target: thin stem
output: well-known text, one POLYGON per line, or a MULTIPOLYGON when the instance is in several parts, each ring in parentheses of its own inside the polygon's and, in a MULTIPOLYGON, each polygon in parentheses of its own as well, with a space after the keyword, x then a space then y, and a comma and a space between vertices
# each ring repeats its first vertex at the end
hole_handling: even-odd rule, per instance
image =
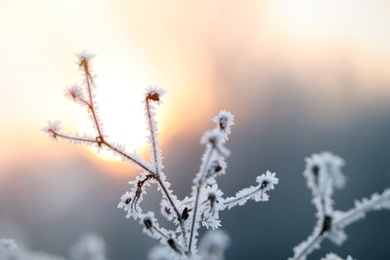
MULTIPOLYGON (((153 178, 155 178, 159 184, 163 192, 167 198, 174 210, 178 220, 180 224, 181 230, 184 238, 186 237, 186 231, 184 225, 183 218, 182 220, 181 214, 173 201, 167 189, 163 183, 160 178, 160 176, 157 176, 153 178)), ((184 239, 185 244, 186 242, 186 240, 184 239)))
POLYGON ((181 227, 183 237, 186 237, 186 233, 183 220, 179 211, 176 205, 172 199, 167 189, 164 184, 160 178, 160 166, 158 162, 158 148, 156 143, 155 134, 156 130, 154 127, 153 120, 149 103, 149 99, 147 96, 145 99, 147 115, 149 126, 150 131, 150 135, 152 143, 153 154, 156 173, 155 171, 155 176, 153 176, 158 182, 163 192, 174 210, 181 227))
POLYGON ((119 154, 137 165, 141 168, 150 173, 153 175, 157 175, 156 174, 153 169, 152 169, 146 165, 134 158, 130 155, 126 153, 119 150, 105 140, 101 140, 87 139, 69 136, 59 133, 51 129, 47 131, 49 132, 55 137, 61 137, 61 138, 70 140, 83 142, 88 143, 94 143, 99 145, 100 146, 104 145, 108 148, 119 154))
POLYGON ((196 195, 194 209, 191 227, 190 236, 190 240, 189 242, 187 254, 189 254, 191 252, 191 248, 194 235, 195 228, 195 224, 197 220, 196 218, 197 214, 198 207, 200 194, 201 188, 204 182, 203 183, 204 176, 208 168, 208 166, 210 162, 211 156, 214 150, 213 148, 207 148, 209 149, 203 168, 201 171, 201 175, 199 177, 198 185, 196 189, 196 195))
POLYGON ((234 199, 224 203, 223 205, 226 207, 230 206, 229 205, 229 204, 233 204, 238 201, 244 198, 252 197, 255 194, 260 190, 262 189, 261 187, 257 189, 252 192, 247 194, 246 196, 238 197, 237 197, 234 199))
POLYGON ((87 85, 89 98, 90 102, 89 104, 87 103, 88 106, 92 114, 99 136, 102 140, 103 142, 103 137, 102 132, 100 128, 99 122, 98 122, 94 106, 92 93, 90 80, 92 83, 93 79, 92 76, 91 76, 88 68, 88 64, 86 60, 84 60, 83 59, 82 64, 84 68, 87 85))
MULTIPOLYGON (((178 253, 182 254, 184 251, 184 250, 179 244, 175 243, 174 242, 174 247, 172 247, 172 246, 168 241, 169 246, 175 251, 178 253)), ((168 240, 171 239, 174 241, 172 237, 168 236, 162 232, 162 231, 157 228, 153 226, 152 228, 156 231, 162 236, 160 237, 163 237, 168 240)))
POLYGON ((150 173, 154 175, 157 174, 151 168, 134 158, 130 155, 126 153, 119 150, 113 146, 103 139, 101 142, 101 144, 103 144, 107 146, 110 149, 121 155, 137 165, 141 168, 150 173))
POLYGON ((307 246, 298 256, 294 257, 295 260, 298 260, 302 258, 300 257, 307 256, 308 253, 307 253, 309 249, 313 247, 318 240, 322 239, 322 238, 325 233, 321 233, 323 234, 318 234, 317 237, 314 238, 307 246))
POLYGON ((146 99, 146 106, 147 114, 149 125, 150 133, 152 144, 153 151, 154 157, 155 166, 156 170, 156 174, 159 175, 160 173, 160 171, 158 161, 158 154, 157 150, 158 148, 156 144, 154 126, 152 120, 152 118, 150 109, 149 100, 147 96, 146 99))
POLYGON ((62 134, 59 133, 54 131, 55 130, 53 130, 51 129, 47 131, 50 132, 53 136, 54 138, 59 137, 70 140, 84 142, 89 143, 87 142, 92 143, 98 143, 98 141, 96 140, 91 139, 87 139, 75 137, 69 136, 62 134))
POLYGON ((76 98, 86 105, 91 109, 91 104, 90 104, 85 100, 79 97, 76 98))
POLYGON ((354 215, 358 215, 361 211, 364 215, 366 213, 377 204, 381 203, 384 200, 386 200, 386 197, 382 196, 383 194, 383 193, 379 196, 381 197, 376 198, 376 200, 371 200, 370 202, 372 203, 367 203, 366 205, 347 211, 347 214, 346 214, 341 218, 334 222, 333 225, 334 226, 339 227, 337 226, 342 225, 343 221, 347 220, 349 218, 354 215))

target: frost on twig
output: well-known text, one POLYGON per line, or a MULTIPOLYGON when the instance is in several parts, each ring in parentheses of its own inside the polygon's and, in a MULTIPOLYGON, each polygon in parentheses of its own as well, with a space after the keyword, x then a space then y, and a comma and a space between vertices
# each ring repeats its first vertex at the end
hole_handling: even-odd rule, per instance
MULTIPOLYGON (((344 165, 344 161, 340 158, 328 152, 324 152, 319 154, 313 154, 310 158, 306 159, 306 167, 303 173, 307 180, 307 186, 312 190, 312 201, 316 208, 316 213, 317 221, 312 234, 308 238, 293 249, 294 253, 293 259, 305 259, 313 251, 319 248, 322 241, 327 238, 337 245, 341 245, 347 238, 344 228, 356 221, 365 217, 366 213, 375 210, 390 209, 390 189, 386 189, 380 194, 374 193, 369 199, 365 198, 359 201, 355 201, 355 207, 345 212, 334 209, 332 196, 335 188, 344 188, 346 179, 340 169, 344 165)), ((328 258, 332 260, 337 258, 328 258)))
MULTIPOLYGON (((208 228, 217 229, 221 226, 219 212, 225 209, 244 204, 250 199, 257 201, 269 201, 268 191, 272 190, 278 182, 275 173, 267 172, 257 177, 255 185, 237 192, 234 197, 225 198, 217 183, 217 178, 226 172, 226 158, 231 154, 225 145, 231 132, 231 127, 234 123, 234 117, 230 112, 223 110, 211 120, 217 125, 213 129, 205 132, 200 141, 206 148, 201 160, 200 170, 195 176, 190 196, 180 199, 174 194, 163 170, 162 152, 159 146, 158 122, 156 120, 156 107, 162 104, 162 100, 165 90, 155 87, 147 87, 143 100, 145 121, 148 132, 147 140, 150 145, 150 154, 151 162, 147 162, 143 157, 136 153, 128 153, 123 145, 115 142, 109 141, 109 137, 104 134, 103 124, 98 112, 98 106, 95 101, 95 77, 92 72, 91 59, 95 56, 85 52, 77 54, 79 67, 84 81, 79 85, 75 84, 65 90, 65 97, 88 110, 88 115, 95 133, 91 135, 70 134, 63 132, 59 121, 49 121, 48 126, 42 129, 54 140, 63 139, 76 144, 81 144, 107 150, 136 165, 141 171, 134 181, 130 181, 131 189, 121 196, 118 207, 125 210, 127 218, 133 217, 144 227, 143 232, 159 241, 164 249, 157 249, 150 253, 152 259, 164 259, 159 252, 169 251, 170 259, 196 259, 198 255, 198 231, 201 226, 208 228), (155 213, 150 211, 144 212, 141 205, 148 188, 153 185, 161 192, 161 214, 177 227, 172 230, 161 227, 155 213)), ((218 245, 214 240, 215 248, 219 246, 222 252, 228 243, 218 245)), ((219 234, 219 238, 227 240, 222 233, 214 233, 219 234)), ((212 248, 207 249, 203 245, 203 255, 205 250, 211 252, 212 248)), ((204 259, 218 259, 211 257, 204 259)), ((215 255, 221 255, 215 251, 215 255)))

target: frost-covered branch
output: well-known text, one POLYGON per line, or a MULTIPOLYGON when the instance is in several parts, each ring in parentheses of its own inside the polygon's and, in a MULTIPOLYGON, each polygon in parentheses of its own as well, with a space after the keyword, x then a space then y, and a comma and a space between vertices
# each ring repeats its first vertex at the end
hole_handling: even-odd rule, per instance
POLYGON ((319 248, 322 241, 327 238, 337 245, 341 245, 347 238, 344 228, 350 224, 364 217, 366 213, 375 210, 390 209, 390 189, 386 189, 383 193, 379 194, 375 193, 368 199, 364 198, 360 201, 355 201, 355 207, 345 212, 333 209, 333 201, 332 196, 335 188, 344 188, 346 179, 340 169, 344 165, 344 161, 340 158, 328 152, 324 152, 319 154, 313 154, 310 158, 306 159, 306 168, 303 174, 307 180, 307 185, 312 191, 313 198, 312 201, 317 210, 316 214, 317 222, 312 233, 308 238, 293 249, 294 255, 291 259, 297 260, 304 259, 313 251, 319 248))
POLYGON ((259 184, 256 186, 252 186, 248 188, 244 188, 244 189, 236 193, 235 197, 230 197, 225 200, 223 204, 224 209, 226 207, 230 209, 235 206, 244 204, 250 199, 257 201, 268 201, 269 197, 266 192, 273 189, 275 185, 280 181, 275 177, 275 173, 268 172, 267 170, 266 174, 262 174, 262 175, 257 177, 256 182, 259 184))
MULTIPOLYGON (((103 123, 99 116, 96 103, 94 99, 95 79, 92 73, 91 59, 95 56, 85 52, 77 54, 79 67, 83 74, 84 81, 80 86, 75 84, 66 90, 65 96, 79 105, 86 108, 96 135, 77 135, 65 134, 62 130, 59 121, 49 122, 49 126, 42 129, 55 140, 63 139, 76 144, 82 144, 100 149, 107 149, 124 160, 135 164, 141 169, 141 173, 129 184, 133 187, 122 196, 118 206, 127 212, 126 218, 139 219, 144 228, 144 232, 153 238, 159 240, 166 250, 170 251, 171 259, 185 259, 198 257, 198 231, 201 225, 207 228, 217 229, 222 225, 219 216, 219 211, 238 205, 243 205, 250 199, 257 201, 268 201, 269 197, 267 193, 279 182, 274 173, 268 172, 256 178, 257 186, 247 188, 237 192, 236 196, 225 199, 217 183, 217 177, 225 173, 226 167, 225 159, 231 154, 225 146, 231 132, 231 127, 234 123, 234 117, 230 112, 223 110, 212 119, 217 126, 203 135, 200 143, 206 146, 199 172, 195 175, 191 195, 181 200, 174 195, 166 176, 163 171, 162 154, 159 144, 159 137, 155 105, 160 105, 162 96, 166 93, 162 89, 151 87, 147 88, 144 99, 145 108, 145 120, 149 134, 148 139, 150 146, 150 163, 145 160, 137 153, 128 153, 123 145, 107 141, 108 137, 104 134, 103 123), (157 185, 157 190, 161 192, 161 214, 177 228, 172 230, 161 227, 154 212, 143 213, 141 203, 146 193, 146 189, 153 184, 157 185)), ((213 242, 215 246, 221 248, 220 252, 224 251, 228 243, 219 243, 213 242)), ((217 238, 227 240, 226 236, 221 233, 215 233, 217 238)), ((202 245, 201 254, 204 254, 206 246, 202 245)), ((208 241, 213 241, 211 237, 208 241)), ((218 259, 212 257, 208 259, 218 259)))

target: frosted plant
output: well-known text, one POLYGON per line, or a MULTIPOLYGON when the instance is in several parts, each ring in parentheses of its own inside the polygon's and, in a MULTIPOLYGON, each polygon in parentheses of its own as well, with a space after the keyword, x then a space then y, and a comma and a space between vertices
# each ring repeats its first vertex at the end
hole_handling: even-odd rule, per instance
MULTIPOLYGON (((70 250, 71 260, 105 260, 105 244, 103 240, 99 237, 93 234, 82 237, 70 250)), ((0 239, 0 259, 3 260, 64 260, 66 259, 61 257, 45 254, 47 253, 32 251, 26 248, 17 246, 14 240, 10 239, 0 239)))
POLYGON ((105 253, 106 248, 105 243, 102 238, 94 234, 89 234, 80 238, 79 240, 70 250, 71 259, 78 260, 106 260, 105 253))
MULTIPOLYGON (((325 257, 320 260, 344 260, 343 258, 339 257, 339 256, 333 253, 328 253, 325 257)), ((354 260, 351 256, 347 256, 347 258, 345 260, 354 260)))
MULTIPOLYGON (((223 260, 225 251, 230 243, 230 239, 228 235, 224 232, 220 230, 208 230, 206 234, 200 239, 199 246, 199 255, 202 260, 223 260)), ((175 258, 174 252, 167 247, 166 247, 160 245, 153 247, 150 251, 148 255, 148 260, 170 260, 175 258)))
POLYGON ((0 246, 1 250, 7 251, 11 251, 18 248, 18 247, 14 240, 12 239, 7 238, 3 238, 1 239, 0 240, 0 246))
POLYGON ((205 151, 202 157, 200 169, 193 182, 192 190, 190 195, 181 200, 174 194, 163 170, 162 153, 159 147, 158 135, 158 125, 156 119, 156 106, 160 106, 165 90, 153 87, 147 88, 143 99, 148 136, 147 140, 150 145, 151 162, 147 162, 137 152, 131 153, 127 152, 124 146, 111 140, 104 133, 103 125, 98 113, 97 106, 94 99, 95 77, 92 73, 91 59, 95 56, 84 52, 77 54, 79 67, 83 76, 83 81, 81 85, 74 85, 66 90, 65 95, 77 104, 87 108, 89 118, 95 131, 94 135, 67 134, 62 131, 59 121, 50 122, 43 130, 49 134, 54 140, 63 139, 75 144, 83 144, 110 151, 124 160, 134 164, 141 170, 140 174, 129 184, 133 187, 121 197, 118 207, 125 210, 127 219, 131 217, 142 225, 144 233, 159 241, 163 248, 158 248, 151 252, 151 258, 159 259, 161 250, 169 251, 171 255, 170 259, 198 259, 198 231, 201 226, 208 228, 217 229, 222 225, 218 215, 220 211, 244 204, 251 199, 258 201, 269 201, 268 191, 272 190, 278 182, 275 173, 267 172, 256 178, 256 185, 237 192, 235 196, 225 198, 217 183, 217 177, 225 174, 226 166, 225 159, 230 153, 225 144, 229 137, 234 118, 230 112, 222 110, 219 114, 212 119, 217 127, 204 133, 201 139, 201 144, 205 145, 205 151), (176 227, 172 231, 161 226, 155 213, 150 211, 144 212, 141 206, 147 187, 155 184, 162 195, 161 204, 161 214, 169 221, 173 222, 176 227))
MULTIPOLYGON (((306 167, 303 174, 307 180, 307 186, 311 189, 313 198, 312 201, 316 208, 316 212, 317 222, 312 233, 308 238, 293 249, 294 255, 292 259, 296 260, 300 259, 304 259, 314 250, 319 248, 322 241, 327 238, 337 245, 341 245, 347 238, 344 228, 350 224, 364 217, 366 213, 375 210, 390 209, 390 189, 386 189, 380 194, 374 193, 369 199, 365 198, 359 201, 355 201, 355 206, 351 209, 345 212, 333 209, 333 203, 332 196, 335 188, 339 189, 344 187, 346 179, 340 169, 344 165, 344 161, 340 158, 328 152, 324 152, 319 154, 314 154, 309 158, 306 159, 306 167)), ((325 259, 339 259, 331 256, 325 259)))
POLYGON ((203 236, 199 244, 199 253, 203 260, 220 260, 224 259, 224 253, 230 243, 230 239, 228 235, 224 232, 220 230, 210 230, 203 236))

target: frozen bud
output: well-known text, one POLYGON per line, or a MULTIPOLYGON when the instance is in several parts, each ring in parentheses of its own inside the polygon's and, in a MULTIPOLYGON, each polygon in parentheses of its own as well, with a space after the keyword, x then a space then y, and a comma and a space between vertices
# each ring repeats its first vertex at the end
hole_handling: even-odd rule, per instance
POLYGON ((206 188, 207 192, 207 200, 209 201, 210 205, 210 211, 215 210, 219 210, 219 208, 220 202, 224 199, 222 198, 223 192, 217 187, 219 186, 215 184, 206 188))
POLYGON ((278 184, 279 180, 275 176, 276 174, 268 171, 264 174, 261 174, 263 175, 257 177, 256 182, 260 184, 260 189, 262 189, 264 191, 268 191, 274 189, 274 185, 278 184))
POLYGON ((230 151, 226 148, 223 146, 223 142, 224 138, 223 133, 217 130, 218 129, 212 129, 214 130, 210 130, 204 133, 201 139, 201 144, 209 144, 215 149, 223 156, 226 157, 230 155, 230 151))
POLYGON ((342 188, 345 186, 346 178, 342 172, 341 169, 345 162, 340 157, 336 156, 329 152, 323 152, 318 154, 313 154, 311 157, 306 159, 306 167, 304 173, 303 173, 307 180, 307 186, 311 189, 314 196, 329 197, 333 194, 334 188, 342 188))
POLYGON ((223 110, 219 112, 219 114, 212 119, 217 125, 219 129, 223 132, 227 134, 229 134, 231 133, 231 129, 230 128, 234 123, 234 117, 230 112, 223 110))
POLYGON ((77 99, 84 99, 83 94, 82 88, 76 84, 73 85, 65 90, 65 96, 70 99, 74 101, 77 101, 77 99))
POLYGON ((127 192, 125 194, 121 196, 121 200, 119 204, 118 203, 118 208, 123 208, 130 204, 130 203, 132 200, 133 195, 131 193, 127 192))
POLYGON ((46 132, 47 134, 55 140, 57 140, 58 134, 61 130, 62 129, 60 125, 60 121, 56 121, 52 122, 53 121, 48 121, 48 126, 44 128, 42 128, 42 131, 46 132))
POLYGON ((145 98, 146 96, 146 100, 151 100, 157 102, 157 104, 160 104, 161 98, 166 92, 164 89, 159 88, 155 87, 150 87, 150 86, 146 89, 145 98))
POLYGON ((141 222, 144 226, 144 230, 143 231, 149 235, 153 236, 154 232, 154 229, 158 228, 158 224, 153 212, 149 212, 145 214, 144 213, 141 217, 140 224, 141 222))
POLYGON ((166 199, 162 199, 160 204, 161 206, 161 214, 166 217, 168 221, 172 221, 173 220, 175 216, 174 211, 171 207, 170 203, 166 199))
POLYGON ((155 101, 160 101, 160 95, 158 93, 154 92, 150 93, 149 93, 147 97, 149 99, 155 101))
POLYGON ((87 52, 86 50, 83 51, 76 54, 76 55, 78 58, 78 64, 80 67, 84 67, 87 71, 88 69, 88 65, 90 60, 95 57, 95 55, 87 52))
POLYGON ((174 239, 173 238, 169 238, 167 242, 168 244, 171 248, 172 249, 176 252, 180 252, 180 251, 174 239))
POLYGON ((150 229, 153 225, 152 226, 152 222, 151 218, 147 217, 143 220, 144 225, 146 229, 150 229))
POLYGON ((215 160, 211 162, 207 171, 206 178, 208 178, 212 176, 221 174, 223 170, 223 168, 222 161, 219 160, 215 160))
POLYGON ((181 217, 183 218, 181 219, 187 220, 189 216, 189 211, 190 213, 191 209, 188 209, 186 206, 183 211, 181 217))

